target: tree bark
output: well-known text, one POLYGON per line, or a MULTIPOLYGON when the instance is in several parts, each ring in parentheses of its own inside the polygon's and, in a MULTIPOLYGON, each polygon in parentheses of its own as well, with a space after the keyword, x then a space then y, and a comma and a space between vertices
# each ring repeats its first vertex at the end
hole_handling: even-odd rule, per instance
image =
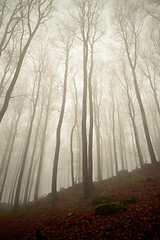
POLYGON ((31 178, 32 171, 33 167, 34 159, 36 150, 37 140, 38 142, 38 137, 40 126, 42 116, 44 104, 42 104, 41 109, 40 115, 37 128, 36 131, 34 142, 33 146, 33 150, 32 151, 30 163, 28 173, 26 185, 25 190, 24 198, 23 203, 26 204, 28 200, 29 189, 31 178))
MULTIPOLYGON (((27 137, 26 142, 25 150, 23 156, 22 163, 19 175, 17 186, 15 197, 14 207, 17 208, 19 205, 19 200, 20 196, 21 188, 22 183, 23 175, 25 168, 26 161, 29 148, 30 141, 33 127, 33 124, 36 112, 37 105, 39 97, 40 90, 40 86, 41 76, 39 76, 38 83, 38 87, 37 91, 36 98, 33 108, 33 112, 31 117, 29 129, 27 137)), ((34 88, 33 91, 34 93, 34 88)))
POLYGON ((46 135, 47 128, 49 116, 49 113, 51 101, 52 85, 53 82, 52 81, 50 88, 48 99, 46 114, 46 116, 44 126, 42 136, 42 140, 40 154, 39 164, 38 169, 36 183, 35 187, 34 200, 37 200, 38 199, 38 195, 40 183, 41 174, 42 170, 43 161, 45 149, 46 135))
POLYGON ((89 88, 89 101, 90 117, 90 121, 89 134, 89 138, 88 155, 88 168, 89 184, 91 189, 93 189, 93 171, 93 153, 92 154, 93 148, 93 107, 92 90, 92 82, 93 66, 93 44, 89 44, 91 45, 91 63, 89 74, 88 84, 89 88))
POLYGON ((69 49, 67 49, 65 63, 65 67, 64 82, 63 93, 63 97, 62 101, 61 110, 60 114, 57 128, 56 133, 56 145, 55 150, 54 161, 52 175, 52 195, 53 201, 57 200, 58 196, 57 195, 57 178, 58 164, 60 148, 61 133, 61 129, 63 121, 64 114, 66 101, 67 83, 68 76, 68 72, 69 56, 69 49))

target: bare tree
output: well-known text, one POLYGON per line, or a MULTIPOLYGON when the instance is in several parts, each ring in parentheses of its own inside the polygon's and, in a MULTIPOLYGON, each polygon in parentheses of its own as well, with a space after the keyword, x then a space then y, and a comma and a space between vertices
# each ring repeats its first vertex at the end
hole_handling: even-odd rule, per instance
MULTIPOLYGON (((1 122, 6 111, 8 107, 12 92, 14 88, 20 73, 25 56, 34 36, 36 33, 41 24, 43 24, 46 20, 51 12, 53 8, 53 0, 51 0, 39 1, 33 0, 25 1, 26 0, 18 2, 18 4, 15 4, 14 8, 7 23, 5 23, 6 25, 3 36, 1 42, 0 51, 2 52, 6 47, 11 39, 17 25, 19 25, 20 31, 18 31, 19 36, 19 55, 17 61, 16 67, 12 78, 7 88, 2 106, 0 112, 0 122, 1 122)), ((1 25, 3 25, 4 21, 5 14, 4 10, 9 8, 7 2, 7 1, 4 0, 2 6, 1 4, 2 10, 2 15, 1 17, 2 21, 1 25)))
POLYGON ((160 1, 158 0, 142 0, 142 4, 143 8, 146 12, 148 15, 149 15, 155 20, 159 22, 160 22, 160 15, 159 17, 160 9, 160 1))
MULTIPOLYGON (((54 159, 52 175, 52 193, 53 201, 57 199, 57 178, 58 164, 61 140, 61 128, 62 126, 65 109, 66 100, 67 86, 68 75, 69 67, 69 57, 73 42, 74 39, 72 34, 67 34, 67 38, 60 32, 59 32, 61 36, 61 43, 63 44, 64 52, 65 69, 64 73, 63 92, 62 102, 61 107, 60 114, 56 131, 56 143, 54 159)), ((65 34, 66 34, 65 30, 64 33, 65 34)))
POLYGON ((91 14, 95 14, 97 17, 97 18, 94 24, 93 35, 89 37, 90 55, 90 67, 88 77, 88 81, 89 101, 89 108, 90 112, 89 116, 90 118, 89 131, 89 135, 88 154, 88 162, 89 168, 88 166, 89 172, 89 182, 91 190, 93 187, 93 179, 92 175, 93 169, 93 158, 92 154, 93 148, 93 131, 94 115, 95 113, 95 126, 96 130, 97 148, 97 164, 99 169, 98 170, 98 179, 102 179, 101 173, 100 160, 101 162, 100 151, 101 147, 100 146, 100 128, 99 119, 100 115, 99 112, 99 108, 97 104, 95 108, 94 109, 93 97, 93 86, 92 80, 94 72, 94 48, 95 44, 99 41, 102 36, 102 33, 104 32, 99 32, 99 36, 97 33, 98 29, 100 12, 100 8, 98 8, 91 14), (94 110, 96 110, 96 107, 98 107, 97 112, 94 113, 94 110), (97 113, 97 118, 96 116, 97 113))
MULTIPOLYGON (((139 135, 138 129, 136 121, 135 104, 133 99, 135 96, 135 91, 133 88, 132 80, 131 82, 129 79, 129 74, 127 71, 127 63, 123 58, 122 60, 122 55, 120 58, 120 64, 122 65, 118 66, 121 68, 121 74, 122 76, 120 78, 120 73, 116 74, 116 75, 120 82, 125 92, 125 96, 127 97, 127 104, 128 108, 127 110, 131 119, 131 121, 133 129, 132 128, 131 129, 131 124, 130 124, 132 140, 133 144, 134 154, 135 152, 135 148, 134 144, 133 135, 134 134, 135 139, 136 147, 138 154, 140 165, 142 168, 144 164, 143 156, 140 144, 139 135), (133 130, 133 132, 132 134, 132 130, 133 130)), ((136 161, 136 165, 137 167, 137 163, 136 161)), ((126 161, 125 161, 126 163, 128 162, 126 161)), ((135 156, 136 158, 136 153, 135 156)))
POLYGON ((36 152, 36 148, 39 137, 40 125, 41 127, 42 116, 44 108, 44 102, 42 102, 41 106, 40 115, 38 121, 36 130, 35 137, 33 145, 33 147, 31 155, 31 159, 30 161, 28 173, 27 180, 25 188, 24 198, 23 203, 26 204, 29 198, 29 189, 31 181, 31 177, 34 163, 36 152))
POLYGON ((116 131, 115 126, 116 128, 115 119, 115 101, 113 91, 113 84, 111 87, 110 96, 111 94, 112 108, 112 123, 113 139, 113 150, 114 154, 115 166, 116 175, 118 175, 118 162, 117 153, 116 138, 116 131))
POLYGON ((11 141, 11 142, 7 147, 8 156, 5 156, 6 166, 4 170, 3 169, 4 173, 3 179, 2 181, 2 185, 0 191, 0 200, 1 202, 4 190, 5 185, 7 178, 9 166, 11 161, 11 157, 13 150, 15 142, 18 126, 19 121, 21 116, 22 111, 22 107, 23 105, 24 104, 20 103, 17 109, 14 114, 12 123, 11 128, 12 128, 10 137, 11 141))
POLYGON ((117 24, 119 28, 119 35, 123 42, 125 49, 126 54, 132 75, 134 87, 141 114, 146 140, 152 164, 156 165, 157 161, 152 144, 148 126, 146 115, 144 107, 140 90, 138 82, 137 73, 136 67, 137 67, 138 52, 139 46, 139 37, 142 30, 142 28, 144 20, 144 16, 143 16, 139 19, 138 19, 141 13, 139 10, 139 6, 138 6, 134 3, 123 1, 124 2, 118 4, 117 10, 114 16, 117 24))
MULTIPOLYGON (((8 147, 11 145, 13 132, 14 131, 13 126, 13 124, 11 124, 11 129, 9 129, 9 135, 8 135, 4 151, 1 163, 0 170, 0 180, 2 178, 3 172, 5 168, 6 158, 8 154, 8 147)), ((14 118, 13 119, 14 121, 14 118)))
POLYGON ((90 194, 90 190, 92 183, 92 152, 93 130, 93 110, 92 89, 92 85, 91 80, 92 82, 93 64, 93 49, 94 43, 98 41, 102 35, 102 32, 99 26, 99 21, 102 8, 101 7, 101 2, 94 1, 88 0, 84 0, 80 1, 74 1, 77 8, 77 16, 72 16, 74 20, 78 23, 80 34, 76 33, 76 37, 82 42, 83 50, 83 89, 82 112, 82 159, 83 165, 82 169, 83 173, 82 172, 83 178, 83 194, 86 199, 90 194), (88 85, 89 87, 89 96, 90 118, 89 143, 89 147, 87 141, 87 105, 88 107, 87 97, 88 85), (89 167, 89 172, 87 171, 89 167), (89 162, 88 160, 89 157, 89 162))
POLYGON ((32 136, 33 125, 35 118, 37 107, 37 106, 39 99, 41 83, 44 73, 44 63, 43 59, 41 63, 41 60, 38 67, 38 69, 36 69, 36 65, 35 64, 36 76, 34 82, 33 90, 32 93, 33 109, 31 117, 30 122, 28 133, 27 135, 25 148, 24 153, 22 158, 22 162, 20 171, 18 179, 17 187, 16 191, 15 198, 14 206, 17 207, 19 206, 19 201, 21 189, 22 182, 24 170, 25 170, 25 166, 29 149, 31 136, 32 136), (37 83, 37 88, 36 86, 37 83))
POLYGON ((120 112, 120 103, 117 102, 117 114, 118 118, 119 134, 120 150, 121 164, 122 170, 125 170, 124 155, 125 147, 124 149, 123 142, 124 138, 122 137, 124 136, 123 132, 123 128, 120 112))
POLYGON ((148 80, 151 88, 151 94, 153 95, 159 116, 160 116, 160 106, 158 98, 158 79, 159 73, 157 72, 158 66, 158 61, 156 61, 156 56, 153 56, 153 52, 150 52, 149 49, 147 53, 145 53, 141 54, 141 61, 139 61, 139 67, 140 69, 144 75, 148 80))
POLYGON ((73 137, 74 131, 76 127, 77 123, 78 105, 78 95, 77 90, 76 83, 75 79, 76 75, 75 73, 73 77, 73 82, 75 94, 75 98, 73 95, 74 101, 74 123, 71 130, 70 142, 70 146, 71 160, 71 175, 72 187, 75 183, 74 172, 74 164, 73 149, 73 137))
POLYGON ((50 85, 49 87, 49 91, 47 95, 47 105, 45 115, 45 120, 42 132, 42 140, 41 145, 40 156, 38 168, 37 175, 36 183, 35 187, 34 200, 37 200, 38 198, 39 189, 40 185, 41 174, 42 170, 43 162, 45 151, 45 147, 46 139, 47 129, 49 118, 49 116, 51 104, 53 89, 54 76, 50 76, 51 79, 49 80, 52 81, 48 84, 50 85))
POLYGON ((1 4, 0 5, 1 14, 0 17, 0 29, 1 33, 0 46, 0 56, 1 58, 2 54, 6 49, 9 44, 12 40, 12 36, 14 35, 14 31, 17 31, 17 24, 19 27, 19 25, 25 18, 27 14, 26 7, 27 9, 27 2, 23 1, 19 2, 20 1, 15 1, 15 3, 13 4, 6 0, 2 0, 1 4), (10 9, 9 11, 9 7, 10 5, 10 9))
MULTIPOLYGON (((102 86, 100 86, 100 95, 98 99, 98 84, 96 83, 94 83, 93 94, 93 102, 94 112, 93 110, 94 118, 95 131, 96 141, 96 146, 97 160, 96 158, 97 166, 97 180, 100 181, 102 180, 102 162, 101 145, 101 132, 100 130, 101 124, 100 120, 101 116, 100 116, 101 111, 102 99, 102 86)), ((99 78, 99 82, 101 81, 99 78)))

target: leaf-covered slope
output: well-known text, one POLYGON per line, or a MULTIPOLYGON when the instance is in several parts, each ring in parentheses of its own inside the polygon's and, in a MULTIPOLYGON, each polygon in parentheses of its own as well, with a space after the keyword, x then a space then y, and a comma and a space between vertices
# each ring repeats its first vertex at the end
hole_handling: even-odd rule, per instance
POLYGON ((51 194, 18 210, 1 213, 0 218, 0 239, 12 239, 21 240, 25 239, 32 240, 36 239, 36 229, 40 229, 43 239, 76 239, 132 239, 160 239, 160 167, 155 168, 149 165, 142 169, 136 170, 130 173, 108 179, 94 184, 95 188, 91 197, 87 200, 82 198, 82 186, 79 184, 62 191, 59 194, 59 200, 53 204, 51 202, 51 194), (102 201, 96 203, 96 199, 110 199, 111 202, 119 202, 120 204, 124 204, 124 200, 128 200, 134 196, 135 200, 126 205, 128 211, 124 211, 112 214, 100 215, 95 215, 94 210, 96 206, 102 201))

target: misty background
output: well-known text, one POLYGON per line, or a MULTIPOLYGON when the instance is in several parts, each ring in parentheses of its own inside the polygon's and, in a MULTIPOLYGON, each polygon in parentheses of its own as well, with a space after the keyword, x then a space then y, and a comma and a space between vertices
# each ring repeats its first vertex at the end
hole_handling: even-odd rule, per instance
MULTIPOLYGON (((146 163, 154 164, 160 160, 160 100, 159 96, 160 86, 159 80, 160 72, 160 2, 147 0, 135 1, 121 0, 117 1, 79 0, 58 1, 46 0, 1 0, 0 7, 0 103, 1 110, 0 114, 1 118, 0 129, 0 196, 1 202, 14 203, 17 195, 20 203, 31 201, 50 193, 54 174, 53 168, 57 141, 57 129, 60 129, 60 139, 57 178, 57 191, 83 181, 84 155, 83 156, 84 145, 82 121, 83 117, 84 106, 86 111, 86 121, 87 149, 90 142, 91 124, 92 126, 92 181, 98 181, 117 175, 120 170, 131 170, 142 167, 146 163), (86 104, 84 105, 84 82, 85 78, 87 87, 86 104), (11 84, 15 82, 11 91, 11 84)), ((89 172, 89 159, 86 166, 89 172)))

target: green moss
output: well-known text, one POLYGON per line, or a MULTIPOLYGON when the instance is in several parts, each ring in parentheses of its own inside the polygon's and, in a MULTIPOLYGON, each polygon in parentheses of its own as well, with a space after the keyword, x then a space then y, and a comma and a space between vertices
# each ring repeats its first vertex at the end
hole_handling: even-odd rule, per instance
POLYGON ((121 170, 118 172, 118 176, 123 176, 127 174, 128 174, 128 170, 121 170))
POLYGON ((136 194, 131 195, 129 198, 127 198, 122 201, 124 206, 130 205, 131 204, 135 202, 136 202, 136 194))
POLYGON ((124 211, 128 210, 127 209, 127 208, 119 203, 120 202, 113 202, 111 203, 107 203, 101 204, 95 207, 94 211, 95 213, 95 215, 104 215, 116 213, 124 211))
POLYGON ((79 225, 80 223, 80 221, 75 222, 76 225, 79 225))
POLYGON ((91 202, 94 204, 100 204, 107 203, 111 203, 111 199, 104 195, 101 195, 97 196, 91 199, 91 202))

